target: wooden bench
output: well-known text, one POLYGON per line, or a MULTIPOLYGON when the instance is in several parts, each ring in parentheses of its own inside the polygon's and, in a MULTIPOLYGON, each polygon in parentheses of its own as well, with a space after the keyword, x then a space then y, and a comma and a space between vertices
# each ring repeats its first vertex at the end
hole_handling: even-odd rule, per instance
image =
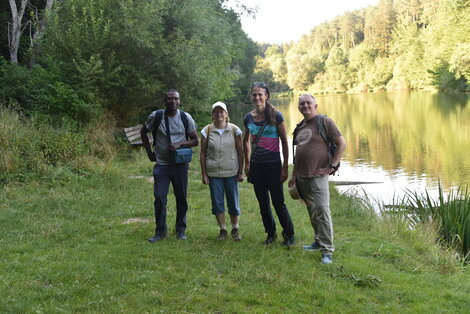
MULTIPOLYGON (((143 145, 140 132, 142 127, 142 124, 126 128, 124 128, 124 133, 125 131, 126 138, 131 145, 134 146, 139 146, 143 145)), ((148 134, 149 142, 151 143, 153 142, 153 138, 151 133, 148 134)))

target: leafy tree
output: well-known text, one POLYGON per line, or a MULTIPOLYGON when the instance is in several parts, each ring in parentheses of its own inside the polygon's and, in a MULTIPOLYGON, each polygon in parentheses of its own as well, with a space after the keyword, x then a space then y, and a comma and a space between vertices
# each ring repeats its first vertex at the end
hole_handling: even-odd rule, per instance
POLYGON ((423 9, 421 4, 421 0, 394 0, 394 5, 397 16, 400 16, 406 20, 412 23, 418 23, 421 19, 421 17, 423 9))
POLYGON ((305 90, 309 84, 308 77, 308 70, 306 66, 307 60, 308 58, 304 50, 301 47, 297 46, 288 51, 286 56, 287 74, 287 82, 290 87, 297 90, 305 90))
POLYGON ((265 62, 268 63, 273 73, 273 79, 281 83, 286 83, 287 77, 287 68, 283 52, 282 47, 277 45, 274 45, 267 49, 266 53, 265 62))
POLYGON ((370 78, 370 70, 374 68, 374 64, 378 54, 376 49, 375 49, 367 45, 363 43, 350 50, 349 57, 349 68, 355 78, 355 88, 361 91, 367 91, 372 88, 374 84, 370 78))
POLYGON ((427 73, 426 68, 423 62, 425 50, 423 44, 419 27, 419 22, 415 20, 413 16, 406 12, 402 12, 397 18, 393 33, 393 39, 390 44, 390 58, 395 60, 395 64, 393 72, 393 77, 388 84, 389 89, 414 89, 423 88, 430 83, 428 79, 429 75, 427 73))
MULTIPOLYGON (((424 56, 427 67, 435 87, 446 89, 454 89, 467 90, 470 86, 464 75, 460 75, 455 72, 458 68, 459 60, 459 53, 456 53, 456 47, 467 49, 470 39, 468 35, 470 32, 470 23, 468 17, 470 13, 470 3, 466 0, 441 0, 438 7, 433 11, 432 20, 427 28, 423 30, 423 40, 427 49, 424 56)), ((468 52, 464 50, 462 53, 463 60, 468 52)))
POLYGON ((392 31, 395 20, 395 13, 392 0, 380 0, 377 6, 368 9, 365 20, 365 27, 364 34, 366 43, 376 48, 381 56, 384 56, 388 55, 388 50, 392 35, 392 31))
POLYGON ((451 56, 449 65, 452 72, 456 74, 456 79, 460 80, 463 76, 467 82, 470 82, 470 43, 463 43, 457 45, 452 55, 451 56))
MULTIPOLYGON (((348 59, 347 50, 343 47, 336 45, 330 51, 328 57, 325 62, 325 67, 326 71, 321 77, 322 82, 319 82, 321 84, 327 86, 327 90, 333 92, 345 92, 352 87, 352 78, 351 74, 348 69, 348 59)), ((318 82, 317 85, 313 84, 313 88, 318 88, 318 82)))
POLYGON ((343 15, 339 17, 339 30, 343 46, 348 47, 354 47, 358 44, 362 42, 364 38, 364 31, 363 33, 364 25, 364 19, 360 14, 358 10, 354 12, 347 12, 343 14, 343 15))

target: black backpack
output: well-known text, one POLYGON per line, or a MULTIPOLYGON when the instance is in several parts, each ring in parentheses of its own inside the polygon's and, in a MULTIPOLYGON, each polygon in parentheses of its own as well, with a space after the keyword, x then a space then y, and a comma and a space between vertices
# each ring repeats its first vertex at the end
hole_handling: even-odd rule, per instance
MULTIPOLYGON (((317 125, 318 131, 321 136, 327 147, 328 154, 329 158, 329 162, 331 165, 331 161, 336 151, 337 147, 337 145, 329 139, 328 135, 324 126, 324 120, 326 116, 322 114, 318 114, 317 125)), ((293 156, 295 156, 295 149, 294 147, 299 143, 296 141, 296 137, 298 133, 300 126, 304 123, 304 119, 301 122, 297 124, 293 132, 293 156)), ((338 168, 340 165, 340 163, 338 163, 338 168)), ((332 173, 333 175, 336 171, 332 173)), ((295 161, 295 158, 292 159, 295 161)))
MULTIPOLYGON (((156 111, 155 118, 155 127, 153 131, 152 130, 152 134, 154 141, 154 145, 156 145, 156 133, 160 125, 161 121, 163 117, 164 109, 160 109, 156 111)), ((186 114, 183 110, 179 110, 181 119, 183 123, 185 129, 186 135, 186 139, 190 139, 189 138, 188 132, 189 124, 186 114)))

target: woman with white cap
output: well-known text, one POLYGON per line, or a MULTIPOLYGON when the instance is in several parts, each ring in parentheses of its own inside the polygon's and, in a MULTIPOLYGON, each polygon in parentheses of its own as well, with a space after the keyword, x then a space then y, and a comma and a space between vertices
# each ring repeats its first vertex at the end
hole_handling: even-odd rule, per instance
POLYGON ((228 237, 225 220, 225 215, 224 196, 226 197, 228 210, 232 226, 231 237, 236 241, 241 240, 238 223, 240 212, 238 182, 243 182, 243 162, 242 139, 242 132, 239 127, 229 122, 228 112, 225 104, 221 102, 216 102, 212 107, 212 123, 204 127, 201 133, 201 145, 200 162, 202 174, 202 183, 209 184, 212 204, 212 212, 215 216, 220 229, 218 239, 222 240, 228 237))

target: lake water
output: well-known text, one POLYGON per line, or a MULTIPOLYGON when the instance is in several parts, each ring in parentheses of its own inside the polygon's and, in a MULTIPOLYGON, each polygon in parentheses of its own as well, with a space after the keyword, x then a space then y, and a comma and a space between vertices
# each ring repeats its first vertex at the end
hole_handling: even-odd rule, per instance
MULTIPOLYGON (((437 196, 439 181, 446 192, 453 190, 460 186, 470 186, 470 100, 468 95, 421 92, 405 92, 401 93, 377 93, 350 95, 317 95, 318 112, 326 114, 335 121, 347 141, 348 147, 342 160, 339 175, 331 176, 330 181, 346 181, 381 182, 374 184, 342 185, 337 187, 340 191, 363 196, 365 192, 374 203, 390 204, 392 200, 404 196, 406 190, 422 193, 426 191, 433 197, 437 196)), ((289 136, 302 117, 297 108, 297 97, 271 99, 272 104, 284 114, 289 136)), ((252 105, 231 105, 229 109, 231 121, 242 127, 243 115, 252 109, 252 105)))

